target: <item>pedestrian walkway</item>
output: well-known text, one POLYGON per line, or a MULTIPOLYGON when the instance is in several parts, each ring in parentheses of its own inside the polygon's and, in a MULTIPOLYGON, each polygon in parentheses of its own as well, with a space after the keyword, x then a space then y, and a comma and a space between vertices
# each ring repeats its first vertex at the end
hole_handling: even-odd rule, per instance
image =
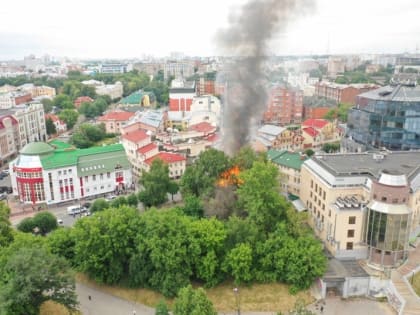
POLYGON ((408 281, 420 263, 420 244, 418 244, 417 247, 409 252, 408 260, 401 266, 396 270, 392 271, 391 275, 391 279, 395 287, 406 303, 402 315, 420 315, 420 298, 416 294, 411 286, 408 281))

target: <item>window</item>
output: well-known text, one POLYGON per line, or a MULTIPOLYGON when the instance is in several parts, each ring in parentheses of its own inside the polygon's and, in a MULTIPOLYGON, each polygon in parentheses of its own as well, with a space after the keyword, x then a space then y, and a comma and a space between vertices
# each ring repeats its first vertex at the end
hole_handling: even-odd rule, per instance
POLYGON ((354 235, 355 230, 351 229, 353 230, 348 230, 347 233, 347 237, 351 238, 355 236, 354 235))
POLYGON ((104 178, 103 173, 101 173, 100 176, 100 180, 103 180, 104 178))
POLYGON ((85 178, 85 182, 88 183, 88 176, 83 177, 85 178))
POLYGON ((356 222, 356 217, 354 216, 350 216, 348 222, 350 224, 355 224, 356 222))
POLYGON ((96 175, 92 175, 93 182, 94 181, 96 181, 96 175))
POLYGON ((396 204, 397 202, 398 204, 398 199, 397 198, 393 198, 392 201, 392 203, 396 204))
POLYGON ((353 242, 347 242, 346 245, 346 250, 353 250, 353 242))
POLYGON ((386 202, 387 200, 387 198, 385 197, 383 197, 382 196, 381 201, 386 202))
POLYGON ((107 172, 107 178, 109 179, 111 176, 110 172, 107 172))

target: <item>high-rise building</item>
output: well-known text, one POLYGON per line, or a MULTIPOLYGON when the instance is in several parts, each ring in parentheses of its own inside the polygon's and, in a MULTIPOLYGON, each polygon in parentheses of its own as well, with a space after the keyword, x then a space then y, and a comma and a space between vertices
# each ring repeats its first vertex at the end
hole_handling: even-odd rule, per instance
POLYGON ((263 117, 264 123, 278 125, 286 125, 295 123, 299 123, 302 121, 303 107, 303 95, 302 91, 295 89, 285 87, 281 86, 275 86, 270 89, 269 96, 269 102, 268 107, 263 117))

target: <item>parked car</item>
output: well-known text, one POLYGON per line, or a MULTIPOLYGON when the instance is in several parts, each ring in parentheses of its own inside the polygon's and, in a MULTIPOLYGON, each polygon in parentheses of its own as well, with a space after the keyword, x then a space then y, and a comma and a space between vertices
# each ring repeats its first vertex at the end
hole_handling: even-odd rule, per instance
POLYGON ((12 187, 8 186, 0 186, 0 193, 7 193, 9 194, 13 192, 13 191, 12 187))
POLYGON ((117 196, 115 195, 110 195, 106 197, 105 200, 109 202, 117 198, 117 196))
POLYGON ((1 173, 2 174, 5 176, 8 176, 9 174, 9 170, 5 169, 6 170, 2 170, 1 173))
POLYGON ((57 219, 57 223, 60 225, 63 225, 63 220, 61 219, 57 219))
POLYGON ((7 194, 5 193, 1 193, 0 196, 0 200, 6 200, 7 198, 7 194))

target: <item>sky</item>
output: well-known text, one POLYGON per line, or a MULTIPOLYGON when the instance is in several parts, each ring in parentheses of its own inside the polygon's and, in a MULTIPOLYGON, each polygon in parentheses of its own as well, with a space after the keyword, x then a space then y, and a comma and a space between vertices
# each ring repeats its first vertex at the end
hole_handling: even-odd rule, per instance
MULTIPOLYGON (((41 55, 64 56, 79 58, 140 58, 145 55, 160 57, 168 56, 172 51, 178 51, 190 56, 207 56, 218 55, 222 52, 215 46, 215 33, 228 25, 228 16, 247 0, 214 0, 210 1, 196 0, 130 0, 108 1, 86 0, 59 1, 55 0, 8 0, 0 6, 0 60, 20 59, 29 54, 41 55)), ((416 52, 416 47, 420 48, 420 0, 315 0, 315 9, 293 20, 286 29, 276 35, 270 46, 270 52, 277 55, 302 54, 387 53, 416 52)))

